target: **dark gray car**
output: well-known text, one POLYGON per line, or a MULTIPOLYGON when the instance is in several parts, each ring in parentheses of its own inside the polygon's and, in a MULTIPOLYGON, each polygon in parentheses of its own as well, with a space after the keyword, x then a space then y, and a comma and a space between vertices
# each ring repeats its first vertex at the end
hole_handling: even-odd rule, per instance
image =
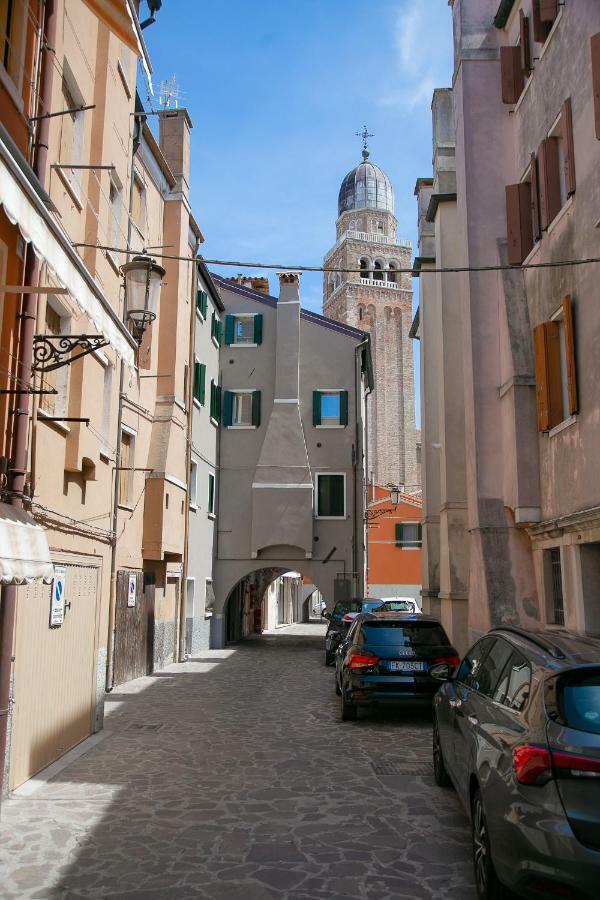
POLYGON ((471 817, 476 885, 480 900, 498 900, 509 895, 506 887, 530 898, 558 897, 588 900, 600 897, 600 640, 577 635, 562 629, 528 632, 512 627, 496 628, 471 647, 454 676, 444 683, 434 699, 433 749, 435 776, 439 785, 453 783, 463 805, 471 817))

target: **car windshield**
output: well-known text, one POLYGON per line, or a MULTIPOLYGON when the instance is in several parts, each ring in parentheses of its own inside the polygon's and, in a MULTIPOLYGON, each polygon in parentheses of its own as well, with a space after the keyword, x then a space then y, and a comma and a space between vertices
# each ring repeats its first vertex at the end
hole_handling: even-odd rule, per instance
POLYGON ((600 735, 600 670, 596 669, 591 671, 578 671, 566 674, 559 679, 557 693, 557 701, 560 717, 568 727, 581 731, 600 735))
POLYGON ((380 621, 369 621, 363 625, 366 640, 375 643, 391 643, 402 646, 449 646, 449 640, 442 626, 435 622, 427 622, 411 623, 382 620, 380 621))

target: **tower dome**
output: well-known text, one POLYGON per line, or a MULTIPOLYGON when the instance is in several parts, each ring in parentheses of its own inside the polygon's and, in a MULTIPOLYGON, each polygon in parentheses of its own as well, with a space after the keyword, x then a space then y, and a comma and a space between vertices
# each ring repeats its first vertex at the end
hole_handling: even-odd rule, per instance
POLYGON ((368 151, 364 149, 362 162, 345 176, 340 187, 338 202, 338 215, 351 210, 367 208, 394 212, 394 195, 391 183, 387 175, 377 166, 368 159, 368 151))

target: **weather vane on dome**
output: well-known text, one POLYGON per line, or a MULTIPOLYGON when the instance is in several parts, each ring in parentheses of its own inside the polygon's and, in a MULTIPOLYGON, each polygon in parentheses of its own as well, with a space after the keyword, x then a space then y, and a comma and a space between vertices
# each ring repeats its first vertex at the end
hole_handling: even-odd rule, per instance
POLYGON ((365 125, 362 132, 356 131, 356 136, 362 139, 363 143, 363 152, 362 150, 363 160, 366 161, 369 156, 368 143, 368 138, 375 136, 368 132, 367 126, 365 125))

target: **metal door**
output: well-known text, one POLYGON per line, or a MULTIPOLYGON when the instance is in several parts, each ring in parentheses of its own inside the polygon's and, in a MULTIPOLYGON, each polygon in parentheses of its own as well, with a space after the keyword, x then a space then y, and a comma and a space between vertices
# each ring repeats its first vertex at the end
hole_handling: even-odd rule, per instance
POLYGON ((66 565, 64 584, 65 611, 63 624, 50 628, 50 614, 52 586, 40 582, 19 588, 14 673, 14 703, 12 723, 10 788, 14 789, 30 777, 53 762, 92 733, 96 699, 96 665, 99 567, 66 565))
POLYGON ((153 573, 136 571, 120 570, 117 574, 117 586, 115 620, 115 643, 114 684, 118 685, 147 674, 152 671, 153 626, 154 608, 155 578, 153 573), (135 590, 130 592, 130 581, 135 590))

